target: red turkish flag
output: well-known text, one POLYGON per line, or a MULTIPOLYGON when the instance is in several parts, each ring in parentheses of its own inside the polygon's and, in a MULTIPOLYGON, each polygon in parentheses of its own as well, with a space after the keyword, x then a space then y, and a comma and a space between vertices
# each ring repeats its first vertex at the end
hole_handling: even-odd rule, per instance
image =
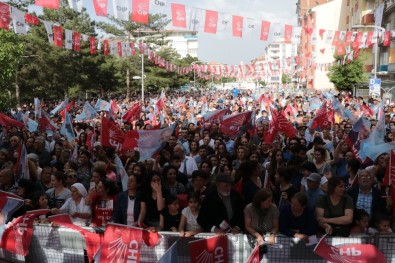
POLYGON ((248 259, 246 263, 258 263, 260 262, 259 255, 259 245, 256 245, 248 259))
POLYGON ((283 132, 286 137, 295 137, 297 133, 297 131, 295 127, 291 124, 281 112, 276 111, 276 110, 271 108, 272 118, 272 120, 276 126, 276 130, 280 132, 283 132))
POLYGON ((109 223, 106 228, 104 235, 104 239, 102 244, 100 260, 101 263, 124 262, 132 262, 140 263, 140 253, 142 242, 143 229, 133 228, 127 227, 127 226, 109 223))
POLYGON ((2 113, 0 113, 0 124, 5 127, 10 127, 15 126, 21 128, 25 125, 23 123, 16 120, 2 113))
POLYGON ((63 30, 61 26, 53 26, 53 33, 54 41, 54 45, 58 47, 63 47, 63 30))
POLYGON ((224 262, 228 262, 228 238, 225 234, 225 236, 217 236, 205 239, 201 239, 196 241, 189 242, 189 248, 191 260, 191 263, 210 262, 219 261, 224 262), (219 260, 214 260, 214 258, 217 259, 219 260))
POLYGON ((227 115, 223 117, 221 122, 220 131, 223 133, 229 134, 230 137, 234 137, 238 135, 240 128, 242 128, 251 122, 251 117, 252 113, 251 111, 247 111, 245 112, 239 113, 232 115, 227 115))
POLYGON ((7 4, 0 2, 0 28, 4 29, 7 31, 9 31, 10 22, 11 18, 10 8, 7 4))
POLYGON ((291 43, 292 39, 293 26, 289 25, 285 25, 284 28, 284 42, 287 43, 291 43))
POLYGON ((311 124, 310 127, 312 129, 316 129, 320 128, 321 130, 323 129, 330 128, 332 124, 330 119, 329 118, 327 110, 327 104, 325 100, 324 102, 318 111, 315 118, 313 119, 311 124))
POLYGON ((383 46, 390 46, 391 40, 391 31, 387 31, 384 33, 383 46))
POLYGON ((60 0, 35 0, 35 5, 45 7, 43 8, 57 9, 59 8, 60 0))
POLYGON ((96 53, 96 38, 94 37, 89 37, 90 49, 90 53, 91 55, 95 55, 96 53))
POLYGON ((108 0, 93 0, 94 7, 96 15, 97 16, 105 16, 105 18, 108 14, 107 7, 108 9, 108 0))
POLYGON ((122 145, 122 147, 121 154, 126 155, 128 151, 135 150, 133 149, 138 148, 138 143, 139 135, 138 131, 134 130, 131 130, 124 133, 124 141, 122 145))
POLYGON ((243 25, 243 17, 241 16, 232 16, 232 35, 235 37, 242 37, 243 25))
POLYGON ((32 25, 38 25, 40 21, 39 20, 37 17, 32 15, 28 13, 27 14, 26 12, 25 17, 26 22, 32 25))
POLYGON ((320 256, 327 261, 335 263, 342 263, 347 262, 354 263, 386 263, 387 260, 383 253, 376 247, 370 244, 353 244, 339 247, 335 247, 327 244, 325 241, 325 235, 319 242, 315 248, 313 252, 320 256))
POLYGON ((261 32, 260 39, 264 41, 267 41, 269 35, 271 22, 267 21, 262 21, 261 26, 261 32))
POLYGON ((206 10, 204 32, 216 34, 217 30, 218 16, 218 12, 209 10, 206 10))
POLYGON ((10 252, 16 254, 26 256, 28 252, 31 240, 33 233, 33 222, 37 216, 46 214, 50 213, 50 209, 42 209, 40 210, 34 210, 26 212, 25 214, 15 219, 9 224, 6 226, 2 236, 1 237, 1 247, 10 252))
POLYGON ((176 27, 186 28, 186 14, 185 5, 181 4, 171 3, 172 21, 173 26, 176 27))
POLYGON ((101 134, 101 142, 102 146, 107 147, 113 147, 118 151, 120 151, 122 147, 122 143, 124 142, 124 134, 113 120, 109 120, 108 118, 102 116, 101 121, 102 119, 101 134))
POLYGON ((104 56, 108 56, 109 54, 109 42, 106 38, 104 41, 103 39, 103 52, 104 56))
POLYGON ((63 226, 67 228, 72 229, 79 232, 84 238, 86 243, 87 253, 87 257, 88 255, 89 262, 92 262, 94 256, 97 252, 99 249, 101 245, 101 238, 99 234, 92 232, 89 231, 79 226, 73 224, 68 214, 60 214, 49 217, 49 220, 53 223, 57 225, 63 226))
POLYGON ((77 52, 79 52, 81 47, 81 33, 77 32, 73 32, 73 50, 77 52))
POLYGON ((150 0, 133 0, 132 3, 132 9, 131 20, 136 22, 144 24, 148 24, 150 0))

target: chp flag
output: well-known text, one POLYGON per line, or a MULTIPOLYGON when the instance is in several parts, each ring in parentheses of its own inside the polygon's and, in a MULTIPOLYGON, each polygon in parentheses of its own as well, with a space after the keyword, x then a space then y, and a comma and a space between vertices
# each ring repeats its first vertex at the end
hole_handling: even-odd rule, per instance
POLYGON ((216 236, 210 238, 189 242, 189 246, 191 261, 191 263, 212 262, 228 262, 228 236, 216 236))
POLYGON ((393 216, 395 213, 395 150, 391 150, 389 159, 386 167, 386 171, 383 180, 383 186, 386 187, 386 195, 391 197, 392 203, 392 209, 391 209, 393 216))

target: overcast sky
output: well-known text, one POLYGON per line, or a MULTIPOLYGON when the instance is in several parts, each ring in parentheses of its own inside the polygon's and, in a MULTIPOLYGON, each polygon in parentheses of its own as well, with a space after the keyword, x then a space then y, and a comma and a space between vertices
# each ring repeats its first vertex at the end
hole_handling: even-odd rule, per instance
MULTIPOLYGON (((199 60, 207 62, 212 62, 214 61, 227 64, 238 64, 241 62, 248 63, 253 59, 264 54, 264 49, 268 43, 263 41, 259 40, 260 24, 261 19, 275 23, 289 24, 295 26, 297 24, 296 15, 296 5, 297 0, 198 0, 161 0, 167 2, 167 4, 174 3, 184 4, 187 9, 187 21, 188 19, 188 8, 197 8, 205 10, 211 10, 226 14, 242 16, 249 19, 257 24, 256 30, 253 34, 249 34, 244 31, 242 39, 231 36, 231 30, 215 34, 211 34, 205 33, 199 30, 198 37, 199 46, 198 55, 199 60)), ((92 20, 106 21, 108 18, 97 17, 93 9, 92 0, 83 0, 83 5, 88 11, 92 20)), ((28 9, 40 12, 40 9, 33 5, 28 9)), ((109 0, 109 13, 112 14, 112 0, 109 0)))

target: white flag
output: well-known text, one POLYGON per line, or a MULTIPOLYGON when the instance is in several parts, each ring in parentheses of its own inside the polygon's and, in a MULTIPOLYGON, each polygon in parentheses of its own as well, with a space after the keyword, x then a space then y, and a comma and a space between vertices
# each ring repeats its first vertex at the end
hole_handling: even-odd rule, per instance
POLYGON ((246 18, 245 28, 245 32, 247 32, 247 34, 252 35, 258 35, 260 34, 256 34, 257 30, 259 27, 257 23, 257 20, 248 18, 246 18))
POLYGON ((355 31, 352 33, 351 42, 355 42, 354 41, 356 37, 358 32, 355 31))
POLYGON ((131 56, 130 45, 128 42, 122 42, 122 56, 125 57, 131 56))
POLYGON ((68 0, 69 6, 69 7, 75 11, 80 13, 82 10, 82 0, 68 0))
POLYGON ((14 31, 16 34, 23 34, 23 35, 27 33, 25 21, 24 15, 25 17, 25 13, 18 9, 14 7, 11 7, 11 16, 13 21, 13 25, 14 31))
POLYGON ((361 38, 360 48, 365 48, 366 43, 368 34, 368 32, 363 32, 362 39, 361 38))
POLYGON ((230 14, 227 14, 219 13, 218 25, 217 31, 220 32, 230 31, 232 27, 232 18, 230 14))
POLYGON ((332 43, 335 32, 334 30, 328 30, 326 35, 325 42, 326 45, 331 45, 332 43))
POLYGON ((110 54, 112 55, 116 55, 117 53, 117 47, 116 42, 112 41, 111 43, 110 41, 110 54))
POLYGON ((82 40, 86 42, 87 40, 88 42, 89 36, 85 34, 81 34, 82 38, 82 40))
POLYGON ((317 34, 318 36, 317 31, 317 29, 313 29, 311 37, 311 43, 314 47, 316 45, 317 41, 317 34))
POLYGON ((340 42, 343 42, 346 35, 346 31, 340 31, 340 35, 339 36, 340 42))
POLYGON ((151 14, 160 14, 158 13, 165 14, 169 14, 170 16, 170 9, 168 8, 169 6, 167 2, 167 0, 151 0, 149 9, 151 14))
POLYGON ((101 45, 102 39, 98 39, 97 50, 101 50, 101 47, 102 43, 101 45))
POLYGON ((53 30, 52 27, 53 23, 48 21, 43 20, 45 21, 43 21, 46 31, 47 31, 48 39, 51 44, 54 44, 53 34, 53 30))
POLYGON ((204 16, 204 11, 203 9, 195 8, 192 7, 190 11, 189 28, 189 30, 194 31, 198 31, 202 28, 204 27, 204 21, 205 23, 204 16))
POLYGON ((113 4, 114 16, 116 19, 125 21, 129 21, 130 11, 130 9, 128 1, 124 0, 113 0, 113 4))
POLYGON ((72 37, 73 35, 73 31, 71 30, 66 29, 65 32, 65 49, 69 49, 71 50, 73 46, 73 41, 72 37))
POLYGON ((279 42, 283 41, 284 35, 284 24, 278 23, 273 23, 271 27, 270 32, 271 41, 274 42, 279 42))
POLYGON ((293 27, 293 31, 292 42, 298 44, 300 43, 301 39, 301 33, 302 27, 293 27))

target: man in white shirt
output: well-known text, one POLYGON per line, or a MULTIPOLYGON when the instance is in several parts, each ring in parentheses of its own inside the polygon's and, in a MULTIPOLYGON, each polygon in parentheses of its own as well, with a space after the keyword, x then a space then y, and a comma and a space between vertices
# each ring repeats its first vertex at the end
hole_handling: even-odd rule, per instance
POLYGON ((179 172, 183 173, 188 179, 190 182, 192 177, 192 172, 198 170, 198 168, 195 159, 191 157, 185 155, 183 147, 180 145, 175 145, 173 151, 175 156, 176 154, 181 160, 181 164, 179 170, 179 172))

